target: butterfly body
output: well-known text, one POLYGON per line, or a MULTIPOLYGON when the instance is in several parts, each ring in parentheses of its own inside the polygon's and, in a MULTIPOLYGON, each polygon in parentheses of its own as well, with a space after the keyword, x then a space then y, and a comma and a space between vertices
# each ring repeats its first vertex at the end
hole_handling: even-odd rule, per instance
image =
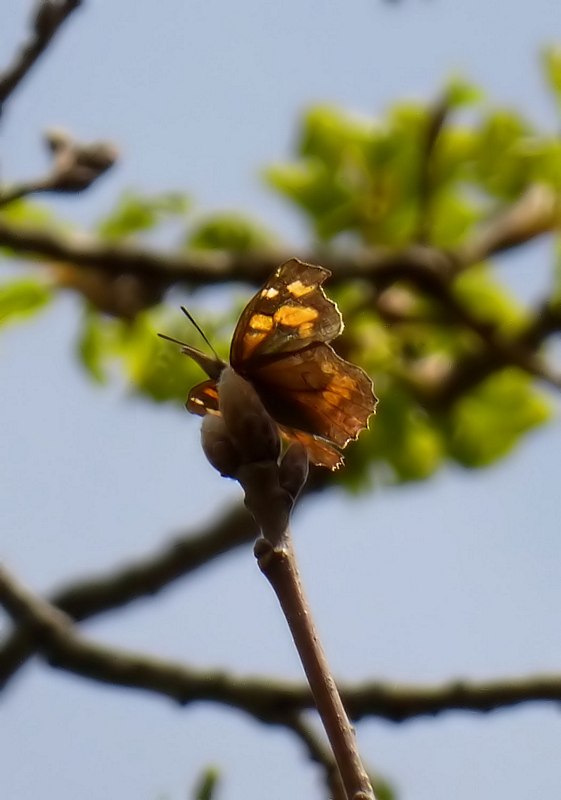
MULTIPOLYGON (((321 285, 331 273, 322 267, 291 259, 279 267, 244 309, 236 326, 230 349, 230 366, 242 377, 252 384, 268 412, 277 423, 285 439, 304 444, 312 463, 334 469, 343 463, 341 450, 367 426, 377 402, 370 379, 362 369, 341 358, 329 344, 343 329, 343 321, 337 306, 324 295, 321 285)), ((219 413, 218 381, 226 362, 185 345, 181 351, 194 359, 210 377, 189 391, 186 407, 195 414, 219 413)))

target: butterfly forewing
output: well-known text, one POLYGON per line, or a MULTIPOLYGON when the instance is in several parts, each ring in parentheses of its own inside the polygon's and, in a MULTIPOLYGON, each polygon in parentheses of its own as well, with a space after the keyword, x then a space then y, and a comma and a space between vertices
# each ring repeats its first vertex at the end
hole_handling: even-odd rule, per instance
POLYGON ((232 367, 241 374, 248 373, 253 364, 268 356, 302 349, 312 342, 328 342, 340 334, 343 328, 342 317, 336 305, 326 297, 320 285, 332 274, 322 267, 306 264, 296 259, 292 259, 279 267, 258 293, 253 298, 244 310, 236 327, 231 345, 230 360, 232 367))

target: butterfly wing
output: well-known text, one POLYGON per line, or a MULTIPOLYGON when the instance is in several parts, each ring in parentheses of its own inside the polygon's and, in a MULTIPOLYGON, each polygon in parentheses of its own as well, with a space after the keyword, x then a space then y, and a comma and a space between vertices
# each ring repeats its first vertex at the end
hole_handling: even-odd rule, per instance
POLYGON ((215 414, 219 414, 219 403, 217 385, 217 380, 210 379, 198 384, 190 390, 185 406, 189 412, 202 416, 208 413, 215 414))
POLYGON ((321 288, 321 284, 331 275, 330 271, 318 266, 311 265, 293 258, 279 267, 243 311, 235 330, 230 351, 230 362, 233 368, 242 375, 251 371, 253 364, 272 355, 299 350, 314 342, 329 342, 343 331, 342 317, 335 303, 328 299, 321 288))
MULTIPOLYGON (((296 441, 302 444, 308 452, 310 459, 315 464, 335 469, 343 463, 343 459, 339 450, 329 443, 309 434, 283 426, 279 426, 282 435, 287 442, 296 441)), ((204 417, 207 413, 219 415, 219 401, 216 381, 208 380, 199 384, 191 389, 186 404, 187 411, 204 417)))
POLYGON ((304 446, 308 454, 309 459, 314 465, 327 467, 332 470, 339 468, 343 464, 344 459, 340 451, 332 444, 321 438, 305 432, 283 426, 279 426, 282 436, 289 442, 297 442, 304 446))
POLYGON ((251 379, 266 408, 279 424, 320 437, 342 449, 351 440, 356 439, 361 430, 367 427, 369 418, 375 410, 376 401, 371 380, 362 369, 344 360, 328 344, 316 343, 305 348, 259 366, 252 374, 251 379))

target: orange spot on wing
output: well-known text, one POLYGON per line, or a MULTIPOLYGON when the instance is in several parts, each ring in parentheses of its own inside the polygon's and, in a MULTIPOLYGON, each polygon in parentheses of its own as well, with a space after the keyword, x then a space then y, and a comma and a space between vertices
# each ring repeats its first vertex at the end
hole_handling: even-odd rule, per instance
POLYGON ((310 307, 303 308, 286 305, 277 309, 274 314, 274 321, 278 324, 290 327, 299 328, 306 325, 311 329, 310 323, 318 318, 318 311, 310 307))
POLYGON ((254 314, 249 321, 249 326, 252 331, 267 332, 271 331, 273 327, 273 319, 269 316, 262 314, 254 314))
POLYGON ((299 279, 288 284, 287 288, 289 293, 295 298, 299 298, 308 294, 318 288, 314 285, 304 284, 299 279))

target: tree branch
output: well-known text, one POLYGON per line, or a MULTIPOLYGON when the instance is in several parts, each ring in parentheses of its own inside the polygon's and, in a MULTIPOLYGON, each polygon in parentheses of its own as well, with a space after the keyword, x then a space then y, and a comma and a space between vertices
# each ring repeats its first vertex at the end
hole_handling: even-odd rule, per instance
POLYGON ((457 399, 499 369, 511 366, 518 367, 556 389, 561 389, 561 372, 550 365, 537 350, 550 335, 561 330, 561 310, 546 302, 536 309, 522 330, 513 336, 507 337, 493 324, 480 319, 457 299, 448 283, 443 280, 439 286, 434 285, 434 295, 451 319, 476 335, 481 343, 481 349, 471 354, 458 358, 445 373, 439 374, 435 380, 416 379, 412 385, 419 391, 421 400, 426 400, 430 406, 446 408, 457 399))
MULTIPOLYGON (((315 707, 308 685, 268 677, 234 676, 223 671, 195 670, 180 664, 93 643, 78 633, 67 616, 28 591, 4 569, 0 567, 0 602, 16 623, 32 626, 41 650, 52 666, 103 683, 148 691, 184 705, 200 701, 213 702, 239 709, 259 720, 271 724, 282 725, 286 717, 315 707)), ((463 710, 486 712, 528 702, 561 702, 561 675, 544 674, 518 678, 510 678, 485 682, 457 681, 433 686, 401 685, 395 683, 367 682, 358 685, 340 684, 341 695, 352 719, 356 721, 372 716, 399 723, 420 716, 435 716, 446 711, 463 710)))
MULTIPOLYGON (((157 277, 170 286, 180 281, 193 286, 209 285, 230 281, 242 281, 256 284, 262 283, 279 264, 294 256, 294 249, 244 253, 219 251, 193 253, 161 251, 137 244, 125 243, 108 243, 84 233, 74 235, 13 224, 0 217, 0 246, 8 247, 24 258, 40 258, 81 267, 95 268, 113 274, 129 273, 144 276, 157 277)), ((327 259, 335 282, 355 278, 360 278, 382 284, 392 283, 396 280, 408 280, 422 287, 432 284, 436 277, 453 273, 453 258, 438 249, 423 246, 412 246, 396 253, 383 248, 351 254, 330 253, 327 259)), ((326 260, 326 254, 304 253, 301 258, 312 263, 326 260)))
POLYGON ((81 0, 43 0, 37 6, 33 17, 31 33, 28 40, 20 49, 14 58, 13 62, 0 76, 0 116, 3 110, 5 102, 14 91, 38 59, 47 48, 64 22, 81 4, 81 0))

